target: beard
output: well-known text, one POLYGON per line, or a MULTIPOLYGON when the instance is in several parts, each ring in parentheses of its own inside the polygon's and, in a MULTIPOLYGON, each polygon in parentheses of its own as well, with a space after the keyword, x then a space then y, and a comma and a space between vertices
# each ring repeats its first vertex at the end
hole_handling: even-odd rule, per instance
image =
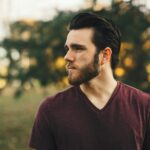
MULTIPOLYGON (((85 65, 81 68, 74 67, 74 71, 76 71, 75 73, 71 72, 70 74, 68 70, 68 78, 69 82, 71 85, 75 85, 75 86, 79 85, 83 83, 86 83, 98 75, 100 71, 99 70, 99 57, 97 52, 94 56, 93 60, 89 63, 85 65)), ((68 63, 68 67, 69 66, 73 65, 70 63, 72 62, 68 63)))

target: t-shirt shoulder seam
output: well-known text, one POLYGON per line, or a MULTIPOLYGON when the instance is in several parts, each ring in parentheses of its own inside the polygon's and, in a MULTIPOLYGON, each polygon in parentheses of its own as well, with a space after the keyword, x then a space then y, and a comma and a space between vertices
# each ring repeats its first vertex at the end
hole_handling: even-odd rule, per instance
POLYGON ((150 94, 143 91, 132 86, 128 85, 124 83, 120 83, 123 84, 121 86, 125 87, 126 91, 132 93, 132 97, 133 96, 139 97, 137 98, 143 103, 144 102, 145 104, 145 102, 149 104, 150 104, 150 94))
POLYGON ((75 87, 69 87, 65 89, 61 91, 60 91, 55 94, 51 96, 48 96, 41 102, 40 107, 42 107, 46 108, 50 106, 50 105, 54 105, 53 104, 56 100, 57 102, 58 96, 60 100, 60 96, 62 98, 64 96, 69 92, 73 90, 75 87))
POLYGON ((146 95, 149 95, 150 97, 150 94, 143 91, 137 88, 127 84, 121 82, 121 84, 131 90, 136 91, 139 93, 146 95))

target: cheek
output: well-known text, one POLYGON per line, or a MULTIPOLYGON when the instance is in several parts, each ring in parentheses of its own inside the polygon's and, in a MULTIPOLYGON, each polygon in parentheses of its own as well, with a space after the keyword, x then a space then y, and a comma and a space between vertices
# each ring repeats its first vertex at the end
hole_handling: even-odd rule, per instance
POLYGON ((92 61, 92 55, 90 53, 89 55, 85 54, 87 55, 83 54, 76 57, 76 59, 77 61, 83 64, 86 64, 92 61))

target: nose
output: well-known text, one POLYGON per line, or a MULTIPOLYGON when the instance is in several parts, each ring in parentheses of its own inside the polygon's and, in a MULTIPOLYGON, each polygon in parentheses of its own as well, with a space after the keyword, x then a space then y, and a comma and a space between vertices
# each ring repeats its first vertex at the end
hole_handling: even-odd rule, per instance
POLYGON ((73 52, 70 50, 69 49, 64 57, 65 60, 68 61, 74 61, 75 59, 73 52))

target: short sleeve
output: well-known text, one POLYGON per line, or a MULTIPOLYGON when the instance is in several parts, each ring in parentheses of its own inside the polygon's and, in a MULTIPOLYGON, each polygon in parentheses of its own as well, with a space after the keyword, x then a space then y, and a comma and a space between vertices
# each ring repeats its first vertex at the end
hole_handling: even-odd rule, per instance
POLYGON ((150 150, 150 106, 149 109, 149 113, 148 117, 149 115, 148 119, 147 128, 145 136, 144 144, 143 145, 143 149, 141 150, 150 150))
POLYGON ((51 130, 50 123, 49 113, 46 109, 45 105, 42 104, 39 108, 38 112, 36 116, 32 130, 31 137, 30 136, 29 146, 32 148, 39 150, 56 150, 56 147, 54 137, 51 130))

